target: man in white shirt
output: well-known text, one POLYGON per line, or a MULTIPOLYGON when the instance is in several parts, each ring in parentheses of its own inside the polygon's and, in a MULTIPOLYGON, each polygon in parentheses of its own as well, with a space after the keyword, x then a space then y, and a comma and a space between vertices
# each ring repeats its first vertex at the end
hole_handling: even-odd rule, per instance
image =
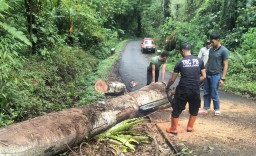
POLYGON ((201 48, 199 52, 198 57, 203 60, 204 64, 205 66, 207 62, 209 57, 209 49, 211 45, 211 43, 208 39, 205 43, 205 47, 201 48))
MULTIPOLYGON (((202 59, 204 63, 205 66, 207 62, 209 57, 209 50, 211 46, 211 44, 210 40, 207 40, 205 43, 205 47, 201 48, 198 55, 198 58, 202 59)), ((204 85, 204 84, 203 82, 200 86, 200 90, 203 91, 204 85)))

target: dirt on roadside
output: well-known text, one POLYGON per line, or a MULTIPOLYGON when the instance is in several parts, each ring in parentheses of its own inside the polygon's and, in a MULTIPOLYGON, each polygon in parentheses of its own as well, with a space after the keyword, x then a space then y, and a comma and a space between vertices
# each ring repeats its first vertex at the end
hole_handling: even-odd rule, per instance
MULTIPOLYGON (((177 145, 184 145, 188 148, 191 153, 190 155, 205 156, 205 155, 214 156, 218 155, 225 156, 255 156, 256 146, 256 139, 255 141, 256 133, 256 105, 255 101, 246 99, 227 93, 222 93, 221 102, 221 106, 222 116, 215 116, 213 110, 206 115, 199 115, 197 119, 195 124, 194 131, 191 133, 186 132, 186 128, 189 116, 188 110, 187 109, 181 114, 178 129, 179 134, 176 136, 169 134, 167 134, 170 139, 177 145)), ((164 122, 159 124, 163 129, 170 126, 170 122, 164 122)), ((159 113, 162 115, 164 113, 159 113)), ((166 117, 169 115, 167 113, 166 117)))

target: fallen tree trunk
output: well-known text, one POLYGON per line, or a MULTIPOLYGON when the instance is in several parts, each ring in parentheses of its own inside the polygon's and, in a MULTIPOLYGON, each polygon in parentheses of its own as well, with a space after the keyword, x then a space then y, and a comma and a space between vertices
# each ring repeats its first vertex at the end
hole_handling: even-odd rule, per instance
POLYGON ((164 90, 165 87, 160 83, 154 83, 139 90, 111 99, 104 104, 97 103, 80 108, 74 108, 58 112, 52 113, 19 123, 8 126, 0 129, 0 155, 7 155, 5 156, 18 155, 22 156, 53 155, 65 151, 70 147, 81 142, 88 137, 95 135, 111 127, 117 123, 126 119, 135 117, 138 113, 139 106, 159 99, 166 98, 164 90))
POLYGON ((125 84, 117 81, 106 82, 101 79, 97 80, 97 81, 95 85, 95 90, 101 93, 105 93, 107 95, 120 95, 125 93, 126 89, 126 88, 125 84))

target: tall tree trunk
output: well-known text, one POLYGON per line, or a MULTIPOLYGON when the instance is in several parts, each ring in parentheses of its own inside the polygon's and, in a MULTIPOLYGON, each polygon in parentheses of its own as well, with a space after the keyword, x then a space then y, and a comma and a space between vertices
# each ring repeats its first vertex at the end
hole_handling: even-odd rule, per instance
POLYGON ((141 14, 139 11, 137 14, 137 37, 141 37, 142 33, 142 27, 141 18, 141 14))
POLYGON ((164 18, 170 17, 170 12, 169 8, 170 0, 163 0, 163 9, 164 13, 163 11, 164 18))
POLYGON ((36 25, 37 25, 36 21, 36 17, 35 15, 37 14, 38 10, 37 6, 38 6, 37 2, 36 2, 32 0, 24 0, 25 2, 26 14, 27 18, 28 30, 30 36, 30 40, 32 44, 31 48, 31 52, 32 54, 36 53, 37 49, 37 45, 33 38, 37 36, 37 30, 36 25))
POLYGON ((57 4, 58 8, 61 4, 61 0, 58 0, 57 4))
POLYGON ((97 103, 80 108, 74 108, 54 113, 52 113, 26 121, 9 126, 0 129, 0 155, 30 156, 53 155, 64 151, 68 149, 68 146, 72 146, 81 142, 86 138, 93 136, 128 118, 137 117, 139 107, 147 103, 166 98, 165 88, 162 83, 155 83, 138 90, 109 100, 104 103, 97 103))
POLYGON ((222 17, 222 22, 221 22, 225 29, 227 30, 231 30, 235 27, 236 23, 237 15, 237 6, 238 4, 237 0, 226 0, 223 2, 222 17))

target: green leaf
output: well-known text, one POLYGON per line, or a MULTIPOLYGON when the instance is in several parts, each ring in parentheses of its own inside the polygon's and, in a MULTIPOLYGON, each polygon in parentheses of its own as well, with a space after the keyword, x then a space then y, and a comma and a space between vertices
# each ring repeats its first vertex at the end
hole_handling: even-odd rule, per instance
POLYGON ((34 43, 37 43, 37 37, 34 35, 32 35, 32 39, 34 43))
POLYGON ((24 32, 19 31, 15 28, 11 26, 10 26, 5 23, 0 22, 0 26, 3 28, 14 37, 18 39, 26 44, 31 46, 31 43, 28 39, 23 33, 24 32))
POLYGON ((4 1, 6 0, 0 0, 0 12, 3 11, 7 10, 9 7, 9 5, 4 1))
MULTIPOLYGON (((125 150, 129 149, 130 150, 135 151, 135 145, 146 143, 150 143, 151 141, 151 140, 150 136, 146 135, 145 133, 139 132, 135 130, 131 130, 132 126, 133 126, 147 119, 143 118, 132 118, 134 119, 129 119, 122 122, 116 125, 108 130, 104 133, 97 136, 96 137, 99 141, 103 141, 103 142, 107 140, 110 145, 118 146, 122 145, 122 146, 126 147, 125 150)), ((124 152, 121 148, 120 150, 124 152)))

